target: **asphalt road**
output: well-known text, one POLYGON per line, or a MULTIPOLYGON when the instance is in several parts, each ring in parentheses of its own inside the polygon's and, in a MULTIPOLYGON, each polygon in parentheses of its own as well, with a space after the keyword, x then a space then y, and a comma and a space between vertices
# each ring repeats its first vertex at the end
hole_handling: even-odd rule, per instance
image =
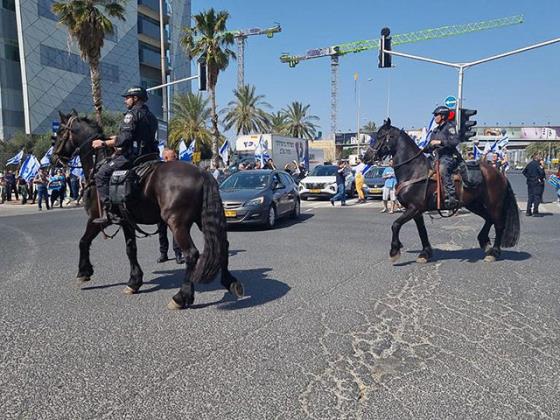
POLYGON ((182 271, 173 261, 156 265, 157 237, 139 240, 139 257, 146 277, 141 294, 126 297, 121 292, 129 276, 122 235, 107 241, 96 239, 91 252, 96 272, 90 285, 80 288, 76 283, 78 241, 86 217, 81 209, 61 210, 0 218, 0 418, 52 419, 105 418, 210 418, 260 419, 265 418, 560 418, 560 287, 558 283, 560 236, 559 214, 523 219, 520 246, 503 252, 502 260, 485 264, 475 238, 482 223, 475 215, 461 214, 449 220, 426 221, 435 252, 435 261, 422 266, 414 263, 420 244, 413 223, 402 228, 404 248, 401 260, 393 266, 388 260, 390 225, 396 215, 380 214, 376 205, 331 208, 328 203, 308 202, 299 223, 283 222, 276 230, 238 229, 229 233, 232 271, 245 285, 247 297, 236 302, 217 282, 198 286, 194 308, 182 311, 167 311, 166 304, 181 283, 182 271))

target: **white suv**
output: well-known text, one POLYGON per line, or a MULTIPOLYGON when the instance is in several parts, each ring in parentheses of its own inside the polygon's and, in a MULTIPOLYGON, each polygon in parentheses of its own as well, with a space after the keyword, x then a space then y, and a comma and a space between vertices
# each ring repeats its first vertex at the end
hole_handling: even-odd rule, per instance
MULTIPOLYGON (((335 165, 317 165, 309 175, 301 180, 298 187, 299 194, 301 199, 306 200, 310 197, 325 198, 331 198, 337 193, 336 176, 338 167, 335 165)), ((345 187, 348 198, 355 196, 355 189, 354 176, 351 170, 348 170, 345 181, 345 187)))

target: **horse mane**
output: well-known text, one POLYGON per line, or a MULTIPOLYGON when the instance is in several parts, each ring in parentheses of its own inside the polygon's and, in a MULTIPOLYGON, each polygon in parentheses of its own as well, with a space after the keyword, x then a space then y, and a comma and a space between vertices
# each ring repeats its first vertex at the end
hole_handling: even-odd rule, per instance
POLYGON ((404 129, 398 129, 400 133, 399 139, 400 141, 400 138, 404 138, 407 141, 412 145, 413 145, 416 150, 418 150, 420 149, 416 142, 408 135, 404 129))
POLYGON ((79 117, 79 120, 84 122, 92 129, 100 133, 101 133, 103 132, 102 128, 97 122, 97 121, 92 119, 86 115, 87 116, 79 117))

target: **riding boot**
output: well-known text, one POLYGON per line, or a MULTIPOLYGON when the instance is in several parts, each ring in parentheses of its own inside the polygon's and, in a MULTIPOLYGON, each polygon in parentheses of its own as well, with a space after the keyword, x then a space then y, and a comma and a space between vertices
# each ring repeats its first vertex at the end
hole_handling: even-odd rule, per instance
POLYGON ((96 218, 91 222, 95 224, 107 225, 111 224, 111 220, 109 218, 109 213, 111 209, 111 204, 109 200, 104 200, 103 205, 102 214, 100 214, 100 217, 96 218))

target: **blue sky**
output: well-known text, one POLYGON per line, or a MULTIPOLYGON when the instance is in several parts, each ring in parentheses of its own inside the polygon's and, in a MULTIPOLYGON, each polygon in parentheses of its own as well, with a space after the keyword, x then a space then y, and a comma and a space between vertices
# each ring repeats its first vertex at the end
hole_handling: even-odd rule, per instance
MULTIPOLYGON (((523 14, 525 19, 523 24, 448 38, 398 46, 395 50, 455 62, 471 61, 560 36, 560 2, 552 0, 538 1, 430 1, 286 0, 280 1, 258 0, 192 0, 193 14, 211 7, 230 11, 231 19, 227 29, 237 29, 272 26, 276 21, 282 25, 282 32, 269 39, 265 36, 248 38, 245 59, 245 82, 256 86, 257 93, 264 95, 275 111, 295 100, 311 105, 311 112, 320 117, 321 130, 325 136, 330 128, 330 59, 322 58, 303 62, 294 68, 280 62, 280 53, 303 54, 306 50, 347 42, 377 38, 382 27, 388 26, 394 34, 523 14)), ((388 92, 390 88, 390 116, 394 125, 410 128, 426 125, 434 107, 448 95, 457 95, 457 70, 395 57, 392 69, 377 69, 377 50, 342 56, 339 65, 338 131, 356 130, 357 110, 354 89, 354 72, 359 73, 361 97, 361 123, 372 120, 379 124, 386 114, 388 92)), ((547 124, 560 125, 560 43, 466 70, 464 84, 464 107, 478 109, 478 124, 547 124)), ((218 86, 218 106, 225 106, 232 98, 232 91, 236 86, 236 61, 221 76, 218 86)))

